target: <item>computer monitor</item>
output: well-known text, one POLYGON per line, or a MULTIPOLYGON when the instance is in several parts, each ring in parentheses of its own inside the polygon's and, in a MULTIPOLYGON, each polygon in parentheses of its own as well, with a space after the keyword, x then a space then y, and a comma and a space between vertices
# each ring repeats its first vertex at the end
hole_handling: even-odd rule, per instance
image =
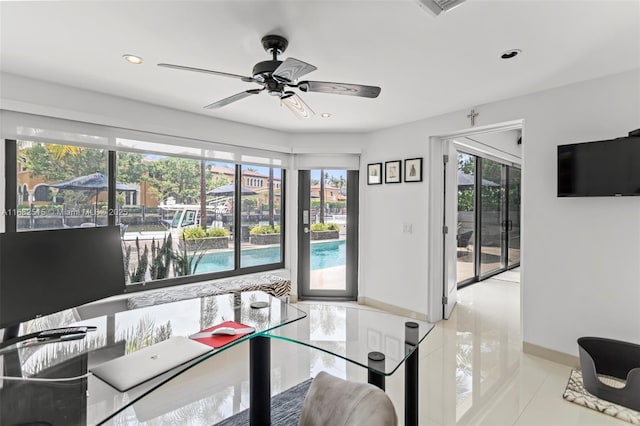
POLYGON ((0 328, 14 327, 19 323, 106 297, 124 293, 125 287, 125 277, 122 246, 119 227, 109 227, 81 228, 8 233, 0 234, 0 328))

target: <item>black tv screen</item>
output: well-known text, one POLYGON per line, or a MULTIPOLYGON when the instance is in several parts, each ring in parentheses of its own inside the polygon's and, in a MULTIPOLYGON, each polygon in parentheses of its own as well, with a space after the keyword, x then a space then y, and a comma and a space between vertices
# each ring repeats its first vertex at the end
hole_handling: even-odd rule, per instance
POLYGON ((108 227, 84 228, 8 233, 0 234, 0 327, 4 328, 39 316, 53 313, 106 297, 124 293, 125 279, 122 246, 119 227, 108 227))
POLYGON ((558 197, 620 196, 640 196, 640 137, 625 137, 611 140, 563 145, 558 146, 558 197))

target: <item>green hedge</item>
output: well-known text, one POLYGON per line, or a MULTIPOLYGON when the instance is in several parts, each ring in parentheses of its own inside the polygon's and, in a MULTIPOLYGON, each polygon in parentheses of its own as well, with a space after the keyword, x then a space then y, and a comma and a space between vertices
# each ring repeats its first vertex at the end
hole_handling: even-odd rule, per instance
POLYGON ((214 229, 209 229, 207 232, 207 236, 210 237, 225 237, 230 235, 228 234, 230 234, 228 230, 224 228, 212 228, 214 229))
POLYGON ((334 223, 325 223, 327 224, 319 223, 315 223, 310 226, 312 232, 313 231, 317 231, 315 232, 322 231, 338 231, 339 229, 338 225, 334 223))
POLYGON ((258 225, 253 227, 250 230, 250 235, 267 234, 279 234, 280 232, 280 226, 276 225, 273 227, 266 225, 268 226, 262 226, 258 225))
POLYGON ((229 231, 224 228, 217 228, 211 229, 207 231, 199 227, 191 227, 183 230, 181 237, 187 240, 199 239, 209 237, 224 237, 229 235, 229 231))

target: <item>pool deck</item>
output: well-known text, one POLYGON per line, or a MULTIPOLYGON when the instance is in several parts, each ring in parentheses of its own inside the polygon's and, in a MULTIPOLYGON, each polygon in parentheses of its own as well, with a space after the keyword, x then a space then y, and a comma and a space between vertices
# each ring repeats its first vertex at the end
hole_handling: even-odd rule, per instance
POLYGON ((310 271, 310 290, 345 290, 346 286, 346 266, 337 266, 315 270, 310 271))

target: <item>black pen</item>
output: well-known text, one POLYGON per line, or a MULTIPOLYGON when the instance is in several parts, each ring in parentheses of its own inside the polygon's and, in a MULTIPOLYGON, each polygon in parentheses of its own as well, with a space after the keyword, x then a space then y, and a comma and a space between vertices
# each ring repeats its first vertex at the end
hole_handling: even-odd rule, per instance
POLYGON ((74 327, 68 327, 46 330, 39 332, 36 337, 38 341, 68 340, 74 340, 82 338, 89 331, 94 331, 98 328, 94 326, 76 326, 74 327))

